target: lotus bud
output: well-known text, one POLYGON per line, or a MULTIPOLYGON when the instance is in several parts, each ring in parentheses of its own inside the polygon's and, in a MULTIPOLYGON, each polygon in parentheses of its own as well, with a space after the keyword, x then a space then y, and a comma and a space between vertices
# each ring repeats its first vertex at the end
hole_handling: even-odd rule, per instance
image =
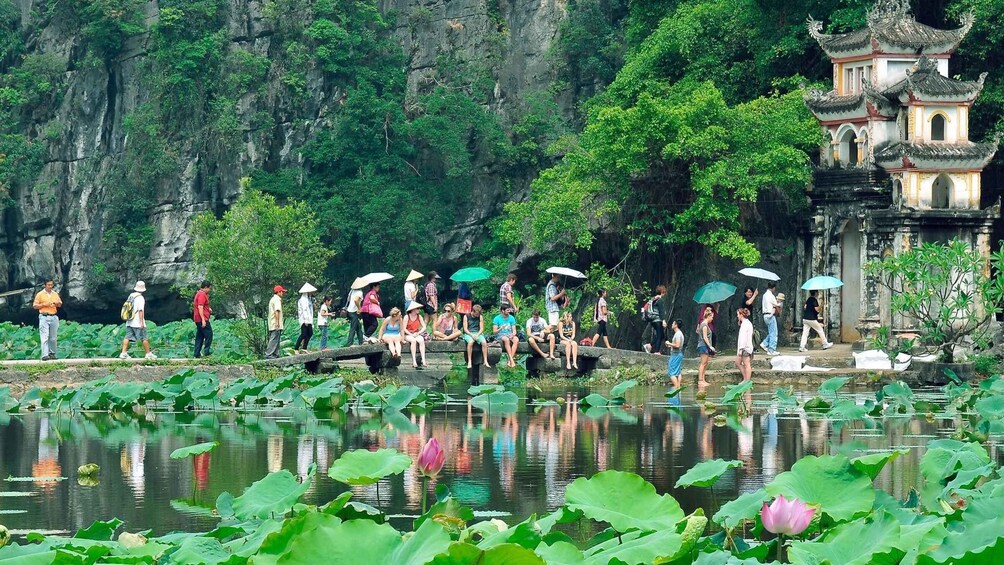
POLYGON ((779 495, 769 507, 765 501, 760 512, 762 522, 766 530, 776 534, 795 536, 802 533, 809 525, 816 511, 797 499, 789 500, 785 499, 783 495, 779 495))
POLYGON ((11 536, 8 530, 4 525, 0 525, 0 548, 5 546, 11 541, 11 536))
POLYGON ((431 478, 437 476, 444 464, 445 460, 445 451, 441 448, 437 439, 431 438, 425 445, 421 451, 417 463, 418 470, 421 474, 431 478))
POLYGON ((78 468, 78 474, 87 476, 99 474, 100 469, 98 465, 94 463, 89 463, 84 465, 83 465, 78 468))

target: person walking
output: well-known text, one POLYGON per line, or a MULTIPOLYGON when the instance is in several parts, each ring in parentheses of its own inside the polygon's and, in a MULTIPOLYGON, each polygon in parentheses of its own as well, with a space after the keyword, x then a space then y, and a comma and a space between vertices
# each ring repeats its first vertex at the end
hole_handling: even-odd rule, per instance
POLYGON ((447 303, 444 307, 444 313, 439 316, 434 326, 433 337, 438 340, 445 341, 455 341, 463 336, 462 328, 458 327, 457 320, 455 313, 455 305, 452 303, 447 303))
POLYGON ((711 322, 714 316, 712 308, 706 308, 703 320, 698 328, 698 341, 697 350, 700 355, 700 362, 698 372, 698 386, 706 386, 709 384, 705 377, 706 370, 711 357, 717 353, 713 345, 713 333, 711 329, 711 322))
POLYGON ((130 294, 123 308, 125 310, 127 305, 131 305, 127 312, 126 321, 126 336, 123 341, 122 348, 119 358, 124 359, 129 359, 128 349, 132 342, 140 342, 143 346, 146 359, 157 359, 156 355, 152 353, 148 336, 145 312, 145 299, 142 293, 146 290, 144 281, 138 281, 134 288, 134 292, 130 294))
POLYGON ((438 288, 436 282, 440 277, 436 271, 430 271, 427 275, 427 281, 423 289, 424 297, 420 297, 418 300, 424 303, 423 309, 426 316, 426 323, 427 327, 433 327, 438 311, 438 288))
POLYGON ((320 336, 320 343, 319 348, 322 350, 328 349, 329 325, 329 318, 337 315, 330 312, 330 308, 333 298, 328 294, 323 297, 322 303, 318 311, 317 321, 317 325, 320 336))
POLYGON ((566 311, 560 320, 559 331, 560 339, 565 348, 566 366, 566 370, 578 369, 577 363, 578 351, 578 344, 576 341, 576 325, 570 311, 566 311))
POLYGON ((682 320, 677 319, 672 322, 671 327, 673 334, 672 338, 668 343, 670 353, 667 365, 668 375, 674 388, 679 389, 682 385, 683 350, 685 339, 681 328, 682 324, 682 320))
POLYGON ((665 285, 658 285, 656 288, 656 293, 649 301, 649 319, 652 332, 651 342, 645 345, 645 351, 657 355, 661 355, 661 349, 663 345, 665 328, 667 329, 665 296, 667 292, 665 285))
POLYGON ((558 327, 560 319, 560 315, 561 305, 564 301, 567 295, 565 290, 560 288, 559 281, 560 275, 555 273, 551 275, 551 279, 547 284, 545 292, 545 308, 548 318, 548 324, 554 328, 558 327))
POLYGON ((267 346, 265 352, 265 359, 274 359, 278 357, 281 335, 284 328, 284 320, 282 308, 282 297, 287 290, 280 285, 275 285, 273 289, 274 293, 268 304, 268 335, 267 346))
POLYGON ((488 361, 488 348, 487 341, 483 333, 485 327, 483 317, 483 311, 481 305, 477 304, 472 306, 471 313, 463 315, 463 338, 467 345, 467 368, 472 368, 473 345, 477 343, 481 345, 484 368, 492 368, 488 361))
POLYGON ((423 309, 423 305, 417 301, 412 301, 406 313, 403 332, 404 340, 408 343, 413 362, 413 368, 418 369, 423 369, 427 367, 426 356, 426 338, 428 335, 426 322, 420 311, 423 309), (420 360, 416 355, 416 348, 420 354, 420 360))
POLYGON ((364 295, 361 289, 363 285, 358 278, 353 284, 348 297, 346 307, 346 312, 348 323, 348 335, 344 347, 352 346, 354 338, 357 340, 359 345, 363 345, 363 330, 360 324, 360 318, 364 295))
POLYGON ((768 355, 773 356, 778 355, 777 348, 778 331, 777 322, 777 315, 780 309, 780 304, 775 295, 776 283, 772 281, 767 284, 767 289, 763 295, 761 308, 764 321, 767 327, 767 335, 763 341, 761 341, 760 346, 768 355))
POLYGON ((59 322, 57 311, 62 305, 61 299, 54 289, 54 280, 50 278, 44 282, 44 288, 35 295, 33 302, 33 308, 39 312, 39 331, 41 350, 41 360, 54 360, 58 357, 56 353, 59 322))
POLYGON ((548 326, 545 321, 541 316, 540 309, 533 311, 532 317, 528 319, 525 326, 528 342, 531 348, 541 357, 545 359, 555 359, 555 333, 548 331, 548 326), (544 354, 538 343, 548 343, 548 353, 544 354))
POLYGON ((209 294, 212 289, 211 281, 205 280, 200 284, 200 288, 196 293, 193 302, 193 318, 196 328, 193 358, 212 355, 212 350, 213 332, 210 319, 212 311, 210 305, 209 294))
POLYGON ((501 307, 500 312, 493 320, 493 332, 497 340, 502 344, 503 348, 509 355, 508 367, 512 368, 516 367, 515 357, 519 339, 516 333, 516 320, 512 313, 512 305, 505 304, 501 307))
POLYGON ((599 289, 597 301, 594 311, 594 321, 597 325, 597 329, 595 334, 591 340, 592 346, 598 346, 600 337, 602 337, 605 347, 609 349, 613 347, 609 343, 607 324, 608 320, 608 313, 606 297, 607 293, 606 289, 599 289))
POLYGON ((399 308, 393 307, 390 311, 389 316, 383 320, 377 339, 387 345, 391 357, 400 357, 402 350, 402 329, 401 312, 399 308))
POLYGON ((513 306, 513 309, 516 310, 514 300, 514 284, 516 283, 517 277, 515 272, 509 272, 506 281, 500 286, 499 293, 499 304, 500 308, 505 305, 513 306))
POLYGON ((810 295, 807 299, 804 306, 802 321, 803 327, 799 350, 801 352, 806 352, 807 340, 812 329, 818 334, 822 341, 822 349, 826 350, 833 346, 826 336, 825 330, 818 320, 822 310, 817 298, 818 290, 810 290, 810 295))
POLYGON ((745 381, 751 380, 752 372, 752 363, 754 351, 753 340, 753 325, 749 319, 750 311, 744 307, 737 310, 737 319, 739 323, 739 330, 737 342, 737 348, 736 365, 745 381))
POLYGON ((300 333, 294 345, 294 350, 303 353, 307 353, 307 348, 310 340, 313 334, 314 314, 314 306, 312 300, 312 293, 318 291, 315 287, 309 283, 305 283, 299 290, 300 297, 297 303, 297 314, 300 327, 300 333))
POLYGON ((371 343, 378 343, 379 339, 373 336, 378 326, 377 320, 384 317, 380 301, 380 283, 375 283, 370 286, 369 290, 365 295, 361 309, 365 338, 371 343))

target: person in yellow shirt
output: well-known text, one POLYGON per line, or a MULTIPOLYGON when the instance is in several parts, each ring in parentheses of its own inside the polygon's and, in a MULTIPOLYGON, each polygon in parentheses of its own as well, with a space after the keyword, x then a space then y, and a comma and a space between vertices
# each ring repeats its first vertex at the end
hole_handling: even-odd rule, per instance
POLYGON ((41 357, 43 361, 56 359, 57 338, 59 322, 57 315, 57 309, 62 306, 61 298, 54 290, 54 281, 50 279, 44 283, 44 289, 37 293, 33 302, 33 308, 39 312, 39 330, 41 346, 41 357))

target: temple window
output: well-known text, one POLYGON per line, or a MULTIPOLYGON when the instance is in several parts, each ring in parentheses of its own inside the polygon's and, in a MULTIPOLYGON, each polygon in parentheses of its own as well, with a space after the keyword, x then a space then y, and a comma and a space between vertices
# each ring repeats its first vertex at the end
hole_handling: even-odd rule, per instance
POLYGON ((945 141, 945 131, 946 121, 944 116, 940 114, 935 114, 931 120, 931 141, 945 141))
POLYGON ((949 208, 951 191, 953 184, 951 179, 947 174, 941 173, 935 180, 932 186, 932 196, 931 207, 934 209, 945 209, 949 208))
POLYGON ((856 135, 854 131, 849 129, 840 137, 840 157, 842 162, 850 166, 858 164, 858 147, 856 139, 856 135))

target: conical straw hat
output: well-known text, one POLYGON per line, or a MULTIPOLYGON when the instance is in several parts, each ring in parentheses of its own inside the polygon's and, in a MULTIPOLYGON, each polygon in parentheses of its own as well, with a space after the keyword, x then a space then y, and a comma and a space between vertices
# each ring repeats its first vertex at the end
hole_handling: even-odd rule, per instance
POLYGON ((420 279, 424 276, 423 274, 415 270, 411 270, 411 271, 408 276, 407 275, 406 281, 410 281, 420 279))

